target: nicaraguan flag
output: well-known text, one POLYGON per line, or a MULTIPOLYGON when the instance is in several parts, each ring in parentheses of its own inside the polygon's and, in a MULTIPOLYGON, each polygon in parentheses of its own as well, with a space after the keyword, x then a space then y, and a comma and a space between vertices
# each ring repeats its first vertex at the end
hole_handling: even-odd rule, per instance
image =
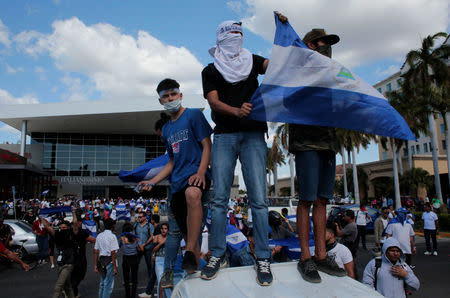
POLYGON ((82 223, 82 229, 84 229, 88 231, 90 235, 94 237, 95 239, 97 236, 97 231, 96 222, 92 220, 84 220, 82 223))
POLYGON ((168 153, 158 157, 146 163, 131 171, 126 171, 120 170, 119 174, 119 178, 124 182, 133 182, 137 183, 146 180, 150 179, 156 176, 168 162, 169 158, 168 153))
POLYGON ((235 226, 228 224, 226 227, 226 242, 227 246, 231 251, 232 254, 236 253, 235 252, 240 250, 248 245, 248 241, 244 234, 237 228, 235 226))
POLYGON ((43 191, 41 195, 43 196, 47 194, 49 191, 49 189, 48 189, 44 191, 43 191))
POLYGON ((116 212, 117 221, 122 220, 129 221, 131 220, 131 216, 130 212, 126 207, 126 205, 122 203, 123 204, 118 204, 115 206, 116 212))
POLYGON ((289 23, 281 23, 275 15, 276 25, 276 30, 273 49, 269 65, 262 83, 253 96, 251 101, 253 108, 249 118, 260 121, 265 121, 345 128, 378 135, 402 139, 415 139, 415 137, 402 117, 388 102, 380 93, 349 70, 337 62, 310 49, 303 43, 289 23))

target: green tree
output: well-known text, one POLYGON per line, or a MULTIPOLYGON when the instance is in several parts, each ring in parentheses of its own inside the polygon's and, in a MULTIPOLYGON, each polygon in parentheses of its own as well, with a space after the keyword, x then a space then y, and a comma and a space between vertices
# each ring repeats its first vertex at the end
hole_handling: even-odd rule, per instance
MULTIPOLYGON (((274 183, 274 192, 273 192, 275 196, 278 196, 278 179, 277 170, 278 166, 284 165, 285 163, 285 157, 283 152, 279 144, 278 137, 279 136, 275 135, 273 140, 272 145, 268 150, 267 160, 266 163, 267 169, 273 173, 274 183)), ((269 187, 269 191, 270 193, 270 189, 269 187)))
POLYGON ((368 196, 368 176, 364 169, 361 167, 357 167, 357 180, 353 179, 354 172, 353 169, 347 169, 347 177, 349 178, 348 183, 349 188, 351 189, 355 189, 354 184, 355 181, 359 182, 358 183, 358 190, 359 188, 361 194, 360 201, 360 202, 356 202, 356 194, 355 197, 355 202, 356 204, 360 204, 361 201, 366 201, 368 196))
MULTIPOLYGON (((441 100, 439 94, 442 90, 442 87, 449 83, 450 73, 448 67, 441 57, 449 55, 450 50, 448 45, 442 45, 436 48, 435 44, 438 39, 447 37, 447 33, 440 32, 433 35, 430 35, 423 39, 421 49, 413 50, 407 54, 406 59, 407 65, 409 69, 404 76, 405 80, 404 84, 406 90, 410 90, 410 94, 416 95, 420 99, 426 99, 423 105, 424 113, 428 113, 428 121, 429 129, 432 141, 432 151, 434 174, 436 195, 442 202, 442 195, 439 174, 437 143, 434 115, 436 108, 439 104, 441 100)), ((448 97, 445 101, 448 103, 448 97)))
POLYGON ((417 192, 419 187, 426 187, 427 190, 433 186, 433 177, 425 170, 421 168, 412 168, 404 173, 400 178, 400 186, 403 191, 411 196, 417 197, 417 192))
POLYGON ((339 145, 344 147, 348 152, 352 152, 352 177, 348 176, 348 168, 346 173, 346 177, 348 177, 347 185, 349 189, 354 189, 354 195, 355 201, 358 205, 360 203, 358 178, 356 162, 356 151, 359 151, 359 147, 366 149, 369 144, 370 144, 371 140, 375 139, 374 135, 369 134, 356 131, 338 128, 336 131, 337 138, 339 145), (352 183, 350 183, 350 179, 353 179, 352 183))

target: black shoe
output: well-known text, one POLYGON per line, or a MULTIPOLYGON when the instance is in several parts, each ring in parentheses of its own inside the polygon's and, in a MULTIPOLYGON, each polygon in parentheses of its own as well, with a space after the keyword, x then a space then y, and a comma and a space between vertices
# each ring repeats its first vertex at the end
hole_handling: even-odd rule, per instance
POLYGON ((272 284, 273 278, 270 267, 270 260, 268 259, 257 259, 255 264, 255 268, 257 275, 256 280, 259 285, 264 286, 268 286, 272 284))
POLYGON ((303 261, 300 260, 298 263, 297 268, 304 280, 313 283, 319 283, 321 282, 321 278, 317 270, 317 266, 311 258, 310 258, 303 261))
POLYGON ((317 269, 330 275, 336 276, 340 277, 347 276, 347 274, 345 270, 339 267, 332 257, 328 255, 325 259, 321 260, 319 260, 315 259, 315 263, 317 267, 317 269))
POLYGON ((190 251, 186 251, 182 262, 182 269, 183 269, 189 272, 195 271, 199 268, 198 267, 195 255, 194 253, 190 251))
POLYGON ((220 258, 212 256, 211 256, 209 261, 207 265, 204 266, 201 272, 201 277, 202 279, 211 280, 215 278, 217 276, 219 269, 226 267, 227 263, 227 262, 224 256, 220 257, 220 258))

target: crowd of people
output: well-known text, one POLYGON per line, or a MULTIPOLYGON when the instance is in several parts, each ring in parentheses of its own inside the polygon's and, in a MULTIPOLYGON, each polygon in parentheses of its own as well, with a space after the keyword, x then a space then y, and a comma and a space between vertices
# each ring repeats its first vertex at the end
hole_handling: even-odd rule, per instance
MULTIPOLYGON (((139 191, 150 193, 157 184, 166 179, 170 178, 170 194, 167 200, 130 200, 98 198, 90 202, 65 198, 54 202, 42 201, 22 201, 18 203, 24 219, 31 223, 40 249, 40 263, 44 264, 49 253, 52 267, 57 266, 58 276, 54 289, 54 298, 64 292, 67 297, 76 297, 78 287, 86 272, 86 242, 94 242, 94 269, 100 274, 99 297, 109 297, 114 285, 114 275, 118 274, 120 250, 126 297, 135 297, 138 281, 137 271, 141 258, 145 259, 148 283, 145 291, 138 297, 151 297, 157 280, 156 267, 162 259, 163 268, 158 289, 173 287, 176 263, 189 274, 199 270, 201 279, 210 280, 216 278, 220 270, 228 265, 233 266, 254 265, 257 284, 269 287, 273 281, 271 266, 272 261, 285 261, 296 258, 277 241, 291 239, 300 247, 297 269, 302 279, 311 283, 322 283, 319 271, 338 277, 349 276, 355 279, 357 275, 354 264, 360 240, 366 250, 365 226, 370 218, 363 204, 356 213, 351 210, 346 210, 342 222, 327 222, 326 205, 334 199, 334 183, 336 167, 336 154, 339 150, 335 128, 304 125, 289 125, 289 150, 295 157, 299 201, 294 221, 290 221, 285 209, 282 214, 268 212, 266 190, 266 169, 267 147, 264 135, 267 131, 267 123, 248 119, 253 107, 249 101, 258 86, 258 76, 266 72, 270 61, 243 48, 243 30, 240 22, 226 21, 217 26, 216 45, 208 51, 215 60, 202 70, 203 94, 211 107, 214 130, 200 110, 182 106, 183 95, 176 80, 164 79, 157 86, 159 101, 169 115, 168 121, 158 129, 170 159, 166 166, 155 176, 139 183, 139 191), (246 186, 248 203, 238 202, 230 206, 229 198, 238 158, 246 186), (72 223, 60 215, 51 220, 42 215, 45 208, 71 207, 72 223), (91 220, 100 232, 95 238, 82 226, 91 220), (160 214, 167 214, 168 223, 160 223, 160 214), (208 198, 211 182, 214 186, 212 198, 208 198), (115 232, 116 222, 121 222, 121 231, 115 232)), ((363 273, 363 282, 387 297, 404 297, 409 289, 417 290, 420 283, 409 266, 414 250, 414 233, 405 210, 398 209, 395 214, 383 207, 381 220, 376 222, 376 243, 381 249, 381 261, 374 260, 368 263, 363 273)), ((331 58, 331 46, 339 42, 339 36, 326 33, 324 29, 313 29, 304 36, 303 43, 315 55, 331 58)), ((425 235, 433 239, 433 253, 427 239, 427 254, 438 254, 435 237, 438 226, 437 218, 431 210, 424 213, 425 235)), ((288 20, 284 15, 277 14, 278 21, 284 23, 288 20)))

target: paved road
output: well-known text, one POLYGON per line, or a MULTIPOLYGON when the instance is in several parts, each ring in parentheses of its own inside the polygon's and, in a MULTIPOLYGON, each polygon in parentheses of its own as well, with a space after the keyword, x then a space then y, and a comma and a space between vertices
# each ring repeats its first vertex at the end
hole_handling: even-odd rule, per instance
MULTIPOLYGON (((411 297, 447 297, 450 292, 450 284, 449 280, 450 272, 450 239, 443 239, 439 240, 439 256, 435 257, 422 255, 425 247, 423 237, 417 237, 417 241, 418 255, 413 257, 413 263, 417 266, 415 271, 421 283, 421 289, 411 297)), ((0 264, 0 297, 28 297, 43 298, 51 297, 56 276, 56 270, 45 264, 29 272, 20 271, 17 267, 7 268, 0 264)), ((81 297, 97 297, 97 292, 99 280, 98 275, 94 273, 92 265, 92 245, 88 245, 87 251, 88 255, 88 271, 86 277, 80 286, 80 293, 81 297)), ((370 253, 366 251, 362 251, 358 255, 357 264, 357 268, 360 278, 365 266, 372 257, 370 253)), ((143 259, 139 271, 139 284, 138 293, 144 291, 147 280, 146 275, 145 263, 143 259)), ((112 297, 124 297, 124 293, 122 283, 122 276, 120 272, 115 279, 114 291, 112 297)), ((373 243, 373 236, 368 235, 368 243, 373 243)))

